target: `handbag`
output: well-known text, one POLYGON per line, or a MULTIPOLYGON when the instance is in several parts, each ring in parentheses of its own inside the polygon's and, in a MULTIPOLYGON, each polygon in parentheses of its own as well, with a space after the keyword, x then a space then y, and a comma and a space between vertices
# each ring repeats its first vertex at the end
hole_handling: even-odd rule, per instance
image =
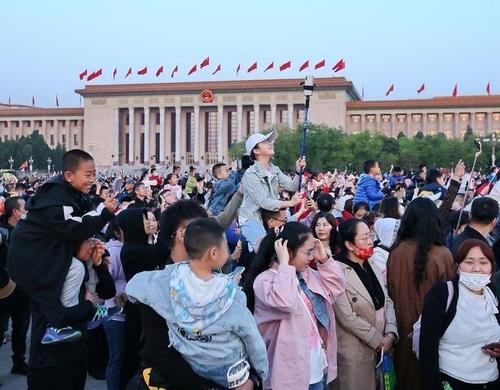
POLYGON ((382 348, 381 358, 376 367, 376 381, 378 390, 394 390, 396 387, 396 377, 394 363, 392 356, 384 353, 382 348))

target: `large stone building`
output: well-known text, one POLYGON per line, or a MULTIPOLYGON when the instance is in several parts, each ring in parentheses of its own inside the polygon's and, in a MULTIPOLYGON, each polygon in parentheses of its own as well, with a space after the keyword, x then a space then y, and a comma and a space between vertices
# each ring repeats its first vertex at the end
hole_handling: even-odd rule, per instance
MULTIPOLYGON (((76 91, 84 98, 84 108, 43 109, 26 107, 0 106, 0 136, 4 139, 20 137, 37 130, 51 147, 61 143, 67 148, 80 147, 92 153, 99 166, 148 164, 152 162, 210 165, 218 161, 229 161, 228 146, 254 132, 281 126, 293 128, 304 120, 304 97, 300 83, 303 79, 276 79, 272 80, 247 80, 207 82, 140 84, 90 85, 76 91)), ((500 131, 500 95, 491 96, 438 97, 429 99, 362 101, 352 82, 342 78, 317 78, 309 116, 311 122, 322 123, 351 132, 369 130, 395 137, 401 132, 411 137, 420 131, 425 134, 443 133, 449 137, 461 137, 469 124, 479 135, 500 131)))

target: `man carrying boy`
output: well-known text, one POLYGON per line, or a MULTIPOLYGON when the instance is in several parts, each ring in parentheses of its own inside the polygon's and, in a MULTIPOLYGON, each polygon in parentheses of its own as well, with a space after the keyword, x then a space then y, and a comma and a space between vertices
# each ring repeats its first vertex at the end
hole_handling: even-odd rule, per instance
POLYGON ((250 366, 255 369, 261 380, 265 379, 268 371, 268 364, 266 348, 258 330, 253 316, 247 308, 245 295, 227 275, 214 272, 223 266, 229 255, 223 227, 212 219, 200 218, 190 223, 186 228, 184 240, 190 261, 169 265, 162 271, 142 272, 131 279, 127 285, 126 292, 129 297, 150 306, 167 321, 171 343, 181 354, 197 374, 226 388, 236 388, 244 384, 250 377, 250 366))
POLYGON ((219 215, 224 209, 230 198, 238 189, 238 184, 239 178, 236 172, 230 174, 227 165, 224 163, 218 163, 213 166, 212 171, 213 177, 216 179, 208 205, 208 207, 214 216, 219 215))
MULTIPOLYGON (((83 215, 90 210, 86 196, 95 180, 96 173, 93 158, 83 150, 74 149, 63 155, 63 175, 54 177, 42 185, 27 204, 27 218, 19 222, 12 233, 8 257, 8 274, 17 285, 32 300, 32 324, 30 368, 28 376, 29 389, 83 389, 86 376, 86 343, 83 338, 74 342, 55 345, 42 345, 41 341, 48 325, 61 329, 70 326, 70 332, 79 331, 85 334, 85 321, 98 320, 108 314, 96 309, 91 296, 85 293, 85 288, 81 285, 78 303, 71 307, 64 307, 61 301, 61 294, 73 257, 81 243, 100 231, 113 216, 118 203, 114 197, 109 197, 98 207, 94 216, 83 215)), ((62 331, 59 337, 64 338, 70 336, 62 331)))

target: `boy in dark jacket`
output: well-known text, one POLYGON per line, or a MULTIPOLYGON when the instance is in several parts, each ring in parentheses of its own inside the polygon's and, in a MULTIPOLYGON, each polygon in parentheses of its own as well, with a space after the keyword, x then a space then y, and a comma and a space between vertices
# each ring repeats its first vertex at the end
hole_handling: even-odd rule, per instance
MULTIPOLYGON (((81 243, 100 231, 113 216, 118 203, 114 197, 109 197, 97 208, 95 216, 83 216, 90 209, 86 196, 95 180, 95 165, 92 157, 84 151, 76 149, 68 152, 63 156, 63 175, 54 177, 42 185, 26 205, 28 212, 26 219, 19 221, 11 236, 8 258, 8 271, 11 278, 22 291, 26 293, 33 304, 30 370, 34 370, 44 367, 65 367, 72 358, 79 359, 71 355, 76 349, 47 347, 40 345, 48 323, 58 329, 70 326, 84 330, 85 322, 92 319, 96 320, 108 314, 101 310, 97 310, 92 302, 83 299, 84 289, 81 285, 78 305, 65 308, 61 302, 61 294, 73 257, 81 243)), ((60 374, 71 375, 64 372, 60 374)))

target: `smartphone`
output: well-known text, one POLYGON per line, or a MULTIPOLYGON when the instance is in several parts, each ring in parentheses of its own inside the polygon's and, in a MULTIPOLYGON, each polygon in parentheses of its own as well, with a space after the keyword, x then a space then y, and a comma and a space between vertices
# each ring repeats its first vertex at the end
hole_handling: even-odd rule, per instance
POLYGON ((479 153, 481 153, 482 149, 481 141, 479 139, 475 139, 474 142, 474 143, 476 147, 476 151, 479 153))
POLYGON ((237 266, 230 275, 231 278, 236 285, 239 285, 239 281, 240 283, 242 273, 245 271, 245 267, 241 266, 237 266))

